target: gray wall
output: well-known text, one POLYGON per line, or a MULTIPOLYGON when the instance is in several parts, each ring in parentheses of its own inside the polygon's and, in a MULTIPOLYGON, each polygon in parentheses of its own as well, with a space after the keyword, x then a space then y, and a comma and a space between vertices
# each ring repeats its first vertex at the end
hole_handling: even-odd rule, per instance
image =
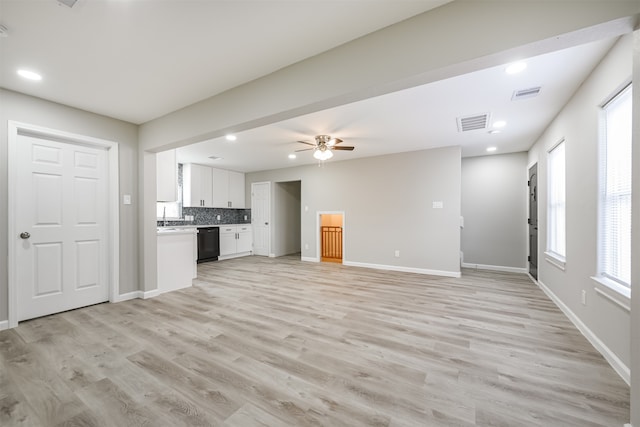
POLYGON ((594 290, 601 287, 590 278, 597 273, 597 215, 599 107, 622 84, 632 77, 632 38, 629 34, 620 40, 586 80, 529 152, 529 163, 538 162, 539 203, 538 207, 539 227, 538 275, 540 283, 548 289, 569 315, 573 316, 589 330, 604 345, 600 348, 615 365, 617 357, 628 369, 630 365, 630 313, 594 290), (567 229, 566 252, 566 267, 564 271, 545 260, 544 252, 547 246, 547 151, 565 137, 566 155, 566 225, 567 229), (581 292, 586 291, 586 305, 581 304, 581 292))
POLYGON ((464 219, 464 227, 461 232, 461 244, 465 264, 480 264, 493 267, 526 268, 527 246, 527 231, 526 227, 527 213, 527 152, 467 158, 462 159, 462 215, 464 219))
POLYGON ((287 182, 275 183, 273 190, 273 215, 272 220, 274 240, 271 252, 276 256, 282 256, 301 252, 301 181, 295 181, 293 182, 287 182))
MULTIPOLYGON (((328 161, 321 167, 315 165, 246 174, 247 194, 252 182, 278 182, 300 180, 302 184, 302 217, 301 222, 302 258, 317 259, 317 213, 321 211, 344 211, 345 263, 356 263, 424 270, 446 274, 459 274, 460 231, 459 226, 460 209, 461 157, 459 146, 338 162, 328 161), (443 201, 444 209, 432 209, 433 201, 443 201), (400 250, 400 258, 394 257, 394 250, 400 250)), ((272 229, 272 246, 277 237, 272 229)))
MULTIPOLYGON (((123 194, 130 194, 132 198, 132 205, 120 205, 120 294, 138 290, 138 273, 137 254, 138 250, 137 215, 137 126, 132 124, 101 116, 14 92, 0 89, 0 164, 0 208, 0 242, 8 242, 8 213, 6 208, 8 201, 7 172, 8 120, 114 141, 119 143, 119 159, 120 201, 123 194)), ((7 265, 7 243, 0 245, 0 321, 7 320, 7 290, 8 286, 7 265)))

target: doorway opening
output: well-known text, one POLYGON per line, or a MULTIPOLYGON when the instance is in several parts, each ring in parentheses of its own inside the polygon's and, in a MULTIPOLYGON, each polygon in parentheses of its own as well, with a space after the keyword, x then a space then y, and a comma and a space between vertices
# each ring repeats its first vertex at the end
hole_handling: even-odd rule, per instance
POLYGON ((273 235, 272 256, 275 257, 290 255, 301 257, 301 181, 289 181, 285 182, 276 182, 274 187, 273 196, 274 205, 273 214, 273 235))
POLYGON ((320 258, 321 262, 327 262, 342 263, 344 258, 343 253, 343 213, 322 213, 320 216, 320 236, 319 240, 320 244, 320 258))

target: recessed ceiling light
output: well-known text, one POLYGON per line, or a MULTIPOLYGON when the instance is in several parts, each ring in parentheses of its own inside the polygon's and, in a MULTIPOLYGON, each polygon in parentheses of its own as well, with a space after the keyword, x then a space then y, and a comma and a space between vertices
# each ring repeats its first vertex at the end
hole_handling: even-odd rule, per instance
POLYGON ((487 133, 492 134, 498 134, 502 132, 499 130, 497 130, 493 129, 495 130, 491 130, 487 133))
POLYGON ((235 135, 229 134, 225 136, 228 141, 236 141, 237 139, 237 137, 235 135))
POLYGON ((296 154, 292 154, 294 153, 288 155, 289 160, 290 159, 295 159, 297 158, 296 154))
POLYGON ((505 72, 508 74, 516 74, 523 71, 525 68, 526 70, 527 64, 524 62, 517 62, 509 65, 505 68, 505 72))
POLYGON ((493 152, 497 150, 497 147, 493 146, 494 147, 489 147, 485 150, 488 152, 493 152))
POLYGON ((18 71, 17 69, 17 74, 24 78, 35 81, 39 81, 42 80, 42 76, 39 74, 35 72, 28 70, 23 69, 19 69, 18 71))
POLYGON ((506 121, 497 121, 493 123, 493 128, 502 128, 506 126, 506 121))

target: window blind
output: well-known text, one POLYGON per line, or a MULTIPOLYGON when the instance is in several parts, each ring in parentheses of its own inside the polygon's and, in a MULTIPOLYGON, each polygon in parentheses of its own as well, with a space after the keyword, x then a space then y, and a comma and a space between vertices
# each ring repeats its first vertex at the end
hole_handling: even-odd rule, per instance
POLYGON ((565 142, 563 140, 548 152, 548 232, 547 247, 548 251, 559 256, 564 258, 566 255, 566 217, 565 152, 565 142))
POLYGON ((631 208, 632 158, 632 107, 631 84, 621 92, 603 107, 604 111, 604 125, 600 156, 600 189, 599 266, 600 274, 629 287, 631 271, 631 208))

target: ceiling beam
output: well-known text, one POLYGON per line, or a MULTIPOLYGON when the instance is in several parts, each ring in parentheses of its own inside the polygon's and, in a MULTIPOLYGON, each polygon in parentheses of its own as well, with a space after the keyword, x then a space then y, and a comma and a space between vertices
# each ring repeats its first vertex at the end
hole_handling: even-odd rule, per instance
POLYGON ((518 59, 538 55, 588 42, 631 32, 639 19, 640 5, 636 0, 606 0, 542 2, 535 0, 462 1, 458 0, 390 26, 207 99, 141 125, 139 134, 141 150, 151 151, 178 147, 224 135, 274 123, 302 115, 502 64, 518 59))

